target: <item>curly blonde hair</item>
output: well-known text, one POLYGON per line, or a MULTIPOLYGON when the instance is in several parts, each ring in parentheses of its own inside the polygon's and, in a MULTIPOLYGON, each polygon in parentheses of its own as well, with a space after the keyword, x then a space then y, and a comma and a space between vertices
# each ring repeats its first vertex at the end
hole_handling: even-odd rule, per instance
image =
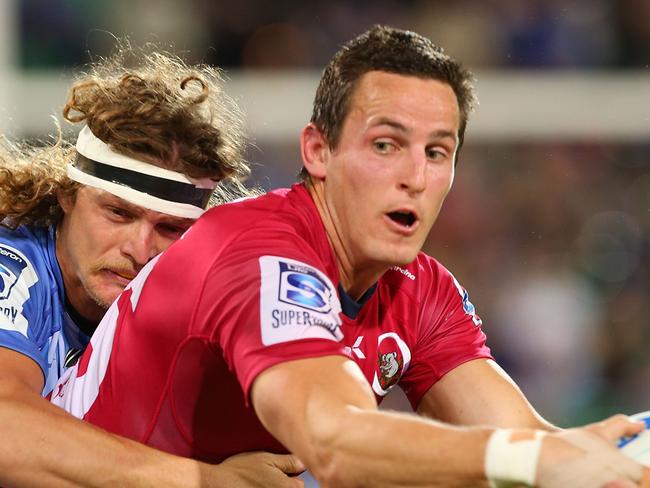
POLYGON ((57 221, 62 214, 57 198, 57 193, 74 195, 80 185, 66 177, 66 164, 75 157, 76 152, 71 144, 61 139, 55 144, 47 147, 40 147, 23 144, 13 144, 5 139, 0 139, 0 224, 6 227, 14 228, 22 224, 45 226, 57 221))
MULTIPOLYGON (((222 90, 223 80, 220 70, 206 65, 189 66, 177 56, 155 50, 155 45, 135 49, 123 41, 114 55, 90 66, 90 71, 79 76, 70 89, 68 100, 63 110, 63 118, 72 123, 85 122, 93 133, 117 152, 153 163, 195 178, 210 178, 216 181, 228 179, 237 196, 247 196, 247 191, 241 183, 251 172, 242 156, 245 140, 243 133, 243 116, 238 107, 222 90)), ((66 177, 66 165, 77 155, 74 147, 59 137, 56 143, 40 148, 23 144, 11 144, 5 141, 0 144, 0 220, 2 224, 13 228, 21 224, 48 225, 57 221, 63 215, 57 199, 57 193, 66 192, 74 195, 80 186, 66 177)))

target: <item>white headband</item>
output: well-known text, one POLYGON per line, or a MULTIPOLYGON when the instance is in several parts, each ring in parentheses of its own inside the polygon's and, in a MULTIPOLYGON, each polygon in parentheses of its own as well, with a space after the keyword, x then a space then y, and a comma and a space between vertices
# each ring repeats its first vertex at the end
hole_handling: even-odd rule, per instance
POLYGON ((196 219, 203 213, 216 182, 208 178, 200 179, 192 179, 181 173, 169 170, 131 158, 113 151, 108 145, 99 139, 85 126, 79 134, 76 146, 78 156, 76 161, 68 165, 67 170, 68 177, 80 183, 107 191, 134 204, 156 211, 175 216, 196 219))

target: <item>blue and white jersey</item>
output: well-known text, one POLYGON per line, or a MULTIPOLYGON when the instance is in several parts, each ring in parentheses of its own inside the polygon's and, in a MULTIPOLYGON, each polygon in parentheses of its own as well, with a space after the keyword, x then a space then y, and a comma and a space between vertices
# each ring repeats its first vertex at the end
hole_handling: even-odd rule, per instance
POLYGON ((64 363, 67 352, 70 348, 84 349, 89 339, 76 325, 65 310, 65 295, 63 281, 55 253, 55 227, 44 228, 22 226, 15 230, 0 227, 0 346, 14 350, 32 358, 40 367, 46 380, 42 395, 48 395, 64 371, 64 363))

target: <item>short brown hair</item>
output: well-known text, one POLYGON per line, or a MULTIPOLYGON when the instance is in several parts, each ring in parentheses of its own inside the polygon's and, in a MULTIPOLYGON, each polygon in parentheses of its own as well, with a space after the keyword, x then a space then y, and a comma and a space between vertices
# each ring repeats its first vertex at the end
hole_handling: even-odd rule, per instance
MULTIPOLYGON (((330 148, 335 149, 339 142, 342 128, 349 109, 350 100, 359 79, 365 74, 371 71, 381 71, 398 74, 438 80, 450 85, 456 96, 460 110, 459 148, 463 141, 468 118, 476 103, 476 97, 473 85, 474 77, 469 71, 443 52, 442 48, 435 45, 427 38, 414 32, 378 25, 345 44, 333 57, 323 71, 315 96, 311 121, 323 134, 330 148)), ((303 169, 300 176, 305 177, 307 172, 303 169)))

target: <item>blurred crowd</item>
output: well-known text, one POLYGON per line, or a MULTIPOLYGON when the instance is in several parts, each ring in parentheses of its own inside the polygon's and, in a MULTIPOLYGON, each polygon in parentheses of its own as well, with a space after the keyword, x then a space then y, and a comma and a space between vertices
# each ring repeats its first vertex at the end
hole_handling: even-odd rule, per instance
MULTIPOLYGON (((511 373, 537 408, 550 420, 565 425, 592 420, 617 411, 633 412, 650 409, 650 142, 617 145, 588 141, 572 144, 473 144, 470 121, 467 145, 462 151, 455 186, 424 250, 443 261, 467 289, 484 322, 496 358, 511 373)), ((228 68, 321 68, 340 44, 376 22, 414 29, 430 37, 472 69, 543 68, 648 68, 650 61, 650 0, 375 0, 312 2, 229 0, 93 0, 21 0, 21 63, 24 68, 73 67, 87 62, 87 50, 100 54, 114 45, 109 32, 118 36, 129 34, 135 42, 163 41, 188 51, 190 60, 207 62, 228 68)), ((256 166, 253 181, 267 188, 290 184, 299 168, 297 139, 252 150, 248 157, 256 166)))
POLYGON ((300 1, 278 0, 271 2, 256 0, 93 0, 19 0, 23 49, 20 61, 24 67, 71 66, 86 63, 86 52, 90 47, 94 53, 112 47, 110 36, 100 34, 109 32, 118 36, 129 34, 137 42, 160 40, 189 51, 193 59, 226 67, 263 68, 321 67, 341 44, 374 23, 385 23, 418 31, 445 47, 448 52, 473 68, 494 67, 576 67, 580 68, 635 67, 647 68, 650 61, 650 2, 643 0, 363 0, 300 1))
POLYGON ((553 145, 468 146, 461 158, 455 185, 428 242, 427 251, 448 265, 468 290, 483 319, 496 359, 512 374, 535 406, 548 418, 563 425, 592 420, 617 411, 632 413, 650 408, 650 239, 650 145, 620 146, 593 143, 553 145))

